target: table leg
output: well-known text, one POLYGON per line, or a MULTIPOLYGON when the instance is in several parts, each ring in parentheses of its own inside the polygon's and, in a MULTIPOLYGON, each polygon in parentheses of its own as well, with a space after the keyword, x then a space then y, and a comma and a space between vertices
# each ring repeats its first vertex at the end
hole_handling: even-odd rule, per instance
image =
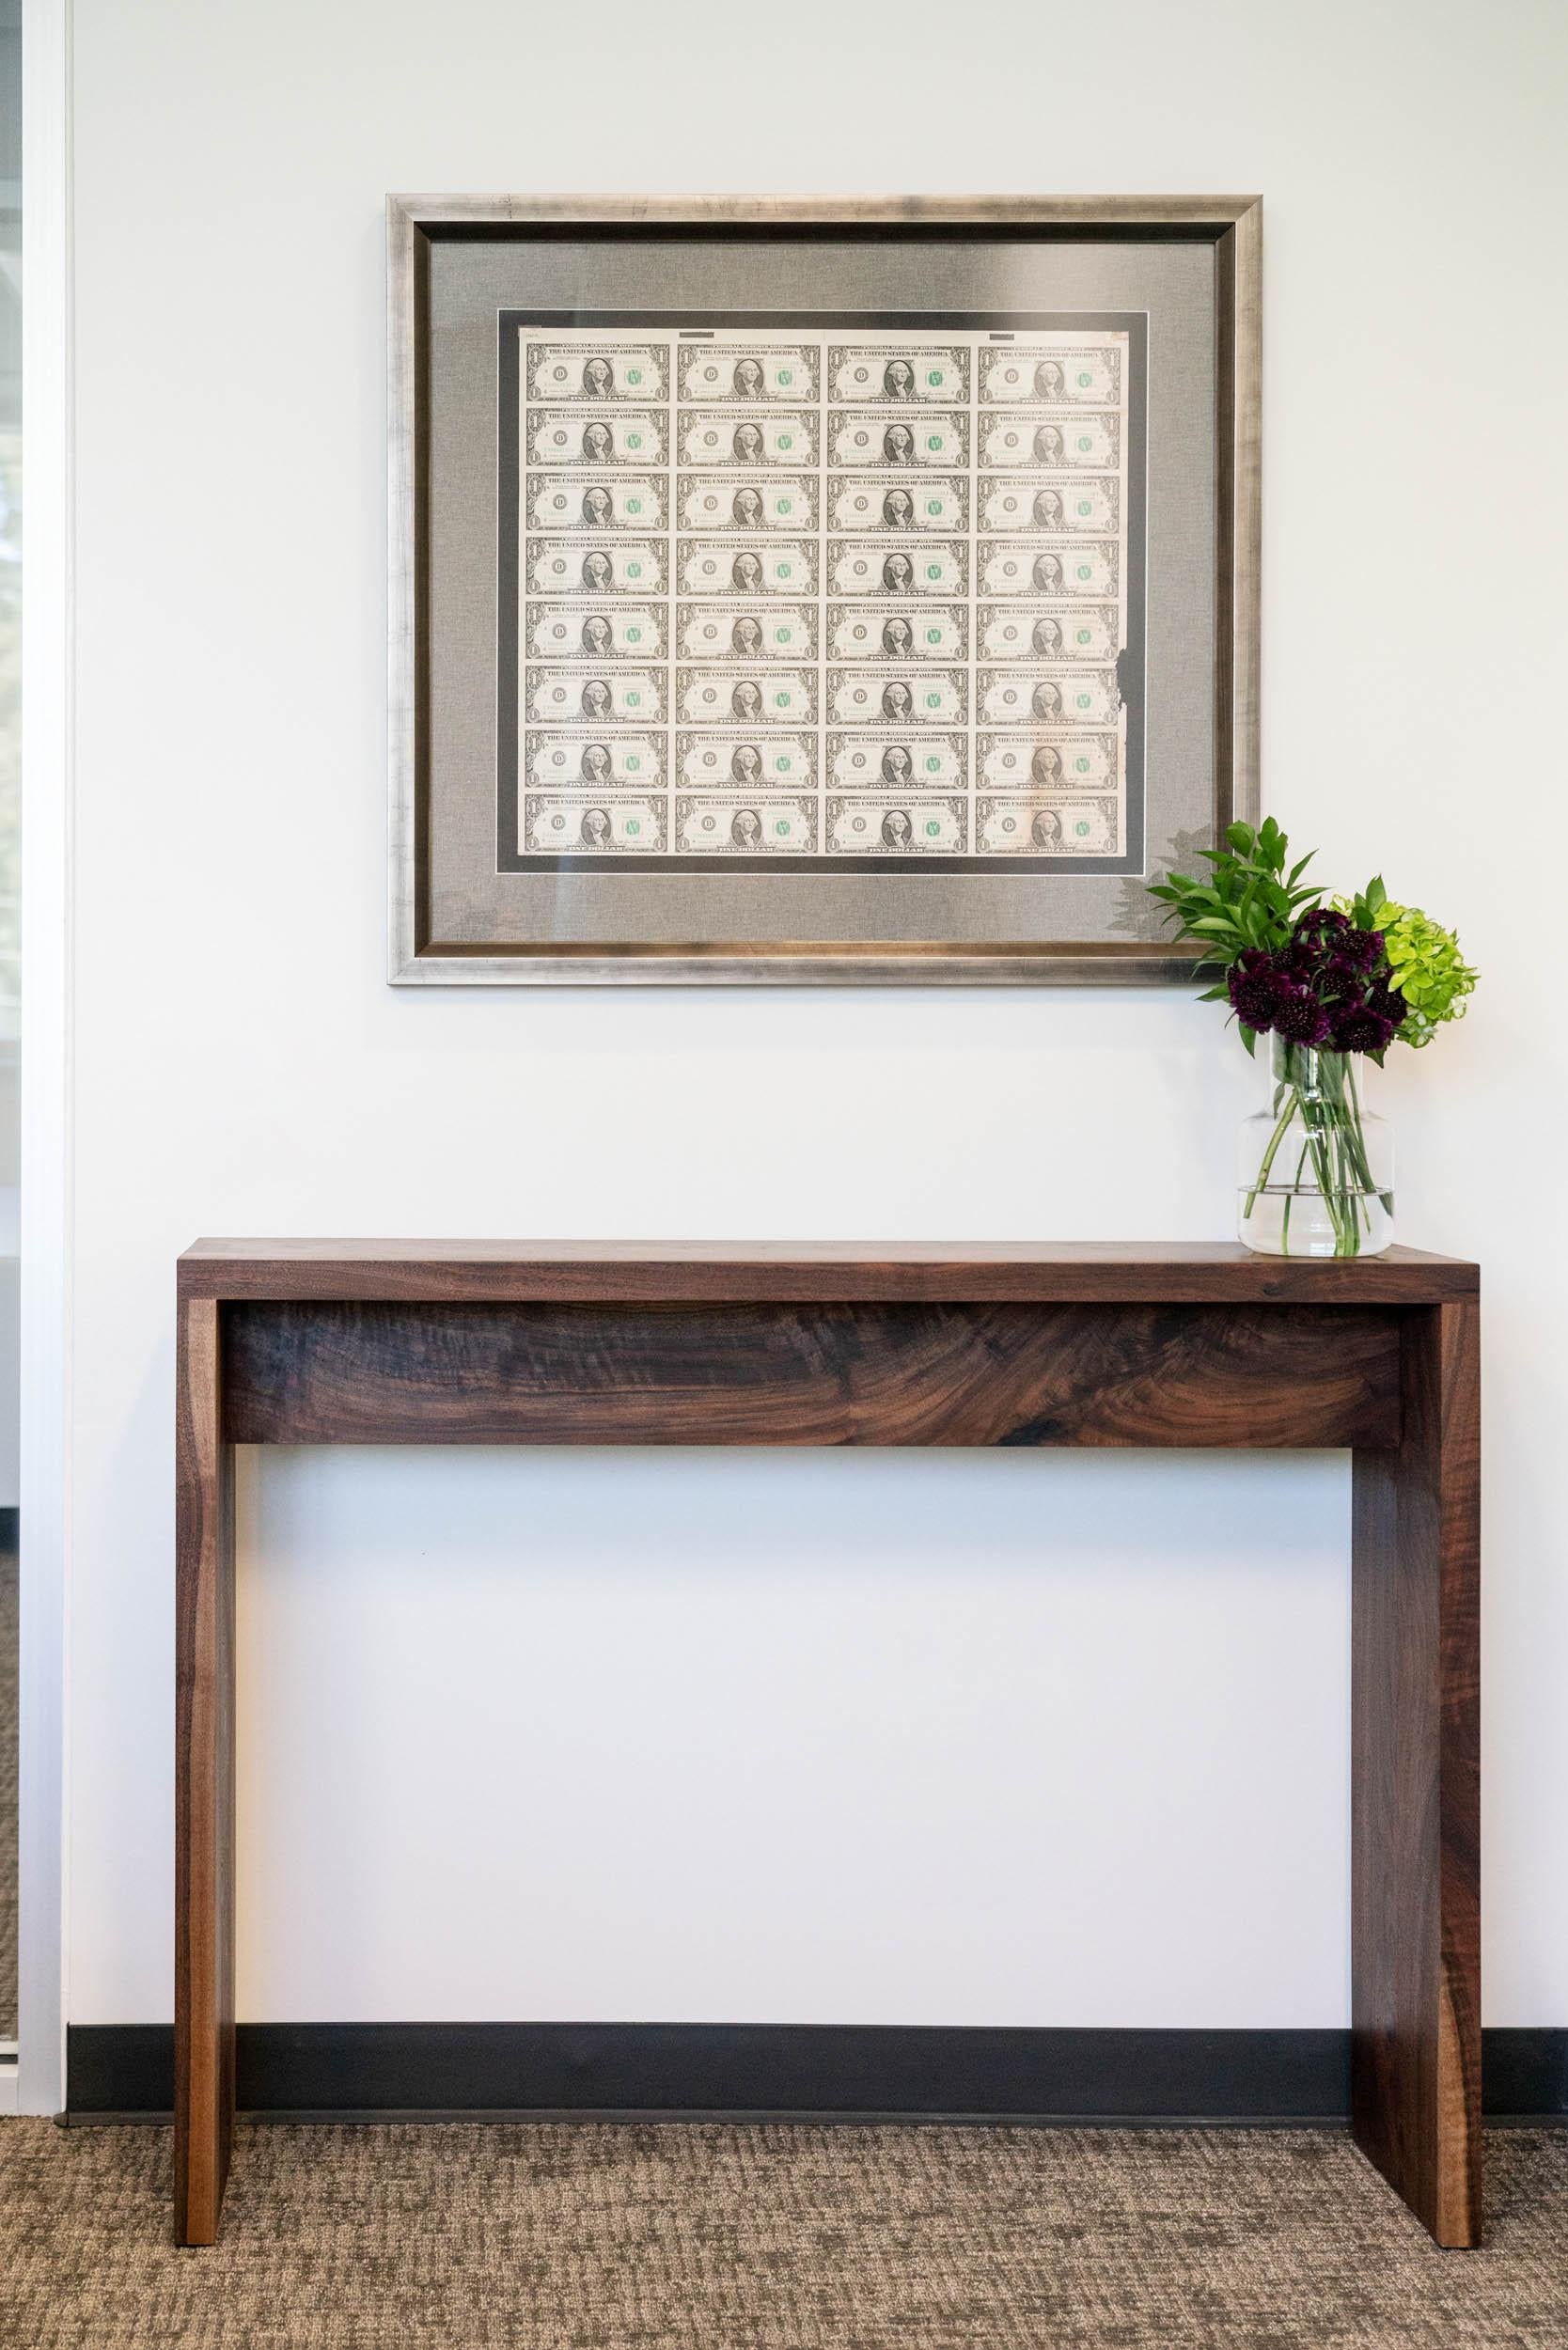
POLYGON ((177 1426, 176 2082, 175 2134, 176 2239, 186 2246, 215 2241, 228 2162, 234 2114, 234 1623, 233 1449, 223 1434, 219 1306, 209 1298, 180 1301, 177 1426))
POLYGON ((1358 1452, 1355 1463, 1353 1560, 1353 2127, 1357 2142, 1443 2247, 1471 2248, 1482 2234, 1479 1776, 1479 1305, 1470 1301, 1404 1309, 1402 1337, 1403 1435, 1397 1450, 1358 1452))

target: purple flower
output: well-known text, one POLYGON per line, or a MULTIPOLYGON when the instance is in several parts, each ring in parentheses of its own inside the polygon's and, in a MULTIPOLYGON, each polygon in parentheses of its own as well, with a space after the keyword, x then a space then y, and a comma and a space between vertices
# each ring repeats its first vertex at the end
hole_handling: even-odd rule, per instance
POLYGON ((1237 955, 1227 975, 1227 995, 1241 1023, 1255 1033, 1276 1032, 1290 1043, 1308 1048, 1326 1046, 1341 1051, 1380 1051, 1406 1016, 1407 1005, 1389 980, 1382 933, 1358 930, 1348 916, 1329 907, 1309 907, 1295 921, 1287 943, 1274 951, 1249 947, 1237 955))
POLYGON ((1398 988, 1391 985, 1385 979, 1374 982, 1367 997, 1367 1008, 1388 1022, 1391 1031, 1401 1026, 1408 1014, 1409 1007, 1407 1001, 1398 988))
POLYGON ((1288 1042, 1309 1047, 1321 1045, 1327 1041, 1330 1030, 1329 1016, 1308 987, 1287 985, 1281 989, 1273 1015, 1273 1026, 1288 1042))
POLYGON ((1350 959, 1361 971, 1370 972, 1384 961, 1385 940, 1381 931, 1365 931, 1353 928, 1340 943, 1339 951, 1350 959))
POLYGON ((1294 928, 1294 938, 1319 948, 1331 940, 1337 942, 1342 934, 1353 929, 1349 917, 1334 909, 1318 906, 1306 909, 1296 919, 1294 928))
POLYGON ((1394 1032, 1394 1023, 1371 1008, 1352 1007, 1341 1010, 1335 1019, 1332 1029, 1332 1045, 1335 1050, 1345 1053, 1381 1051, 1391 1042, 1394 1032))
POLYGON ((1272 957, 1262 949, 1245 949, 1230 969, 1227 983, 1229 999, 1244 1026, 1264 1034, 1271 1028, 1283 986, 1272 957))
POLYGON ((1319 966, 1318 949, 1313 942, 1296 936, 1291 944, 1279 950, 1275 960, 1277 969, 1284 976, 1303 983, 1309 982, 1315 976, 1319 966))

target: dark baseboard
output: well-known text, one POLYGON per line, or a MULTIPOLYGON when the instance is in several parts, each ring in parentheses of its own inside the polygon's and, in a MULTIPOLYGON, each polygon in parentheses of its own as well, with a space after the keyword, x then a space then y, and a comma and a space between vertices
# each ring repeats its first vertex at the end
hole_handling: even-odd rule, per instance
POLYGON ((19 1532, 20 1512, 16 1505, 0 1506, 0 1551, 14 1552, 19 1548, 19 1532))
POLYGON ((1568 2028, 1489 2028, 1482 2031, 1483 2111, 1500 2121, 1568 2122, 1568 2028))
MULTIPOLYGON (((1335 2123, 1348 2114, 1349 2034, 1336 2029, 1101 2029, 649 2024, 242 2024, 238 2030, 238 2106, 257 2117, 321 2119, 530 2117, 971 2120, 1116 2124, 1335 2123)), ((170 2026, 72 2026, 68 2035, 68 2121, 166 2119, 172 2105, 173 2037, 170 2026)), ((1484 2033, 1485 2110, 1497 2119, 1568 2120, 1568 2029, 1493 2029, 1484 2033)))

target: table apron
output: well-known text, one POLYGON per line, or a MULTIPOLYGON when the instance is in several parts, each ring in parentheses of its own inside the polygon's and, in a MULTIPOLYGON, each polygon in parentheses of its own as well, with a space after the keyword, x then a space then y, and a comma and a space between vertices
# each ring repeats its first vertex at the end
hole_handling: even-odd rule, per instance
POLYGON ((592 1305, 235 1300, 220 1306, 223 1437, 230 1443, 1048 1447, 1053 1446, 1393 1449, 1401 1441, 1401 1308, 1376 1306, 915 1303, 592 1305))

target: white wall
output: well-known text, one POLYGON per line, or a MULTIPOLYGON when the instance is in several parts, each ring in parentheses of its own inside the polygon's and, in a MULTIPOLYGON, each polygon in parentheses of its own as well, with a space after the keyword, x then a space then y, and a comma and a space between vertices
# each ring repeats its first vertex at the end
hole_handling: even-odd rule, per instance
MULTIPOLYGON (((1267 196, 1266 801, 1342 880, 1370 870, 1461 924, 1486 984, 1468 1026, 1388 1078, 1408 1237, 1485 1259, 1487 1302, 1486 1872, 1488 2019, 1568 2023, 1568 1604, 1556 1375, 1568 1300, 1549 1153, 1566 1070, 1550 901, 1561 870, 1563 18, 1556 6, 1359 5, 857 6, 522 8, 493 0, 285 0, 259 11, 173 0, 78 0, 76 49, 79 555, 71 2016, 85 2022, 170 2013, 172 1261, 196 1232, 1222 1237, 1234 1129, 1254 1078, 1213 1011, 1174 994, 391 993, 383 985, 383 192, 396 190, 1262 189, 1267 196)), ((627 2015, 1333 2024, 1345 2016, 1346 1473, 1339 1460, 533 1457, 463 1454, 269 1457, 245 1488, 243 2013, 250 2016, 627 2015)))

